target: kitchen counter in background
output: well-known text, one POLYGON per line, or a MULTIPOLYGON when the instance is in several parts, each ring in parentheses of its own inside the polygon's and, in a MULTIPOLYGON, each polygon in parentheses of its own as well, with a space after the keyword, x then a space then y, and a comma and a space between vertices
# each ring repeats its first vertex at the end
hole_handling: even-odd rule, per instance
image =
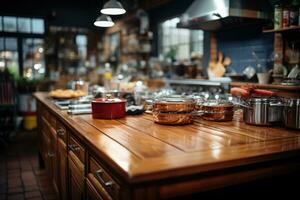
POLYGON ((255 87, 259 89, 264 89, 271 90, 277 92, 278 96, 285 97, 289 97, 300 98, 300 86, 277 85, 271 84, 262 84, 247 82, 232 82, 229 78, 223 77, 218 79, 212 80, 185 79, 181 79, 175 80, 169 79, 165 80, 166 86, 170 87, 178 93, 185 93, 189 94, 203 92, 208 92, 211 94, 223 94, 230 93, 230 87, 240 87, 246 85, 250 85, 255 87))
POLYGON ((38 116, 40 140, 40 155, 43 160, 59 196, 71 199, 76 199, 87 196, 92 199, 148 199, 162 199, 187 195, 200 192, 248 182, 278 175, 300 172, 300 131, 292 130, 279 127, 261 127, 245 125, 237 115, 233 122, 212 122, 199 119, 193 125, 179 126, 167 126, 154 123, 151 115, 147 114, 132 116, 116 120, 98 120, 92 119, 91 115, 83 115, 73 116, 55 106, 47 97, 47 93, 35 93, 38 103, 38 116))

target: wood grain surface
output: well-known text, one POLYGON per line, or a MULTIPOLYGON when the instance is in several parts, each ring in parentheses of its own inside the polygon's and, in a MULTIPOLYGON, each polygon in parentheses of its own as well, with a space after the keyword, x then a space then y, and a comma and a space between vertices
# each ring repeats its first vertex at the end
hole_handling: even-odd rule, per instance
MULTIPOLYGON (((198 119, 192 125, 178 126, 171 126, 161 125, 154 123, 151 115, 147 114, 136 116, 127 116, 126 118, 115 120, 106 120, 92 119, 92 115, 68 115, 66 111, 62 111, 52 103, 45 93, 34 93, 37 99, 51 110, 52 114, 58 118, 83 141, 86 146, 103 160, 115 171, 128 182, 135 183, 143 181, 148 181, 164 179, 170 177, 177 177, 212 172, 210 171, 227 169, 283 159, 291 157, 297 157, 300 153, 300 131, 293 130, 282 127, 262 127, 246 125, 241 120, 236 118, 231 122, 215 122, 198 119)), ((168 196, 167 189, 162 191, 168 196)))

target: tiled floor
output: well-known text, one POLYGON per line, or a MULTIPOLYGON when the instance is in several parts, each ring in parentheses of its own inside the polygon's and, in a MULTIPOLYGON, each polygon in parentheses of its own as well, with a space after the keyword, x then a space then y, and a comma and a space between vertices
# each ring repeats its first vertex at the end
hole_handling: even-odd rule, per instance
POLYGON ((37 138, 35 132, 21 132, 7 145, 0 144, 0 200, 17 200, 28 199, 32 200, 47 199, 56 199, 55 194, 45 169, 40 169, 38 161, 37 138))

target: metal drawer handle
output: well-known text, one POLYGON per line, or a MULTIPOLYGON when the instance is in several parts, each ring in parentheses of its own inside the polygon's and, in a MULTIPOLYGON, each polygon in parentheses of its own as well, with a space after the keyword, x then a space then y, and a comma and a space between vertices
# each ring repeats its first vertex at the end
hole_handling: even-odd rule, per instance
POLYGON ((60 136, 64 136, 64 132, 65 132, 63 128, 59 128, 57 131, 57 135, 60 136))
POLYGON ((54 157, 55 154, 53 153, 48 152, 48 156, 50 157, 54 157))
POLYGON ((74 152, 80 152, 80 147, 74 144, 70 144, 72 145, 69 145, 69 148, 74 152))
POLYGON ((95 174, 96 179, 103 185, 106 187, 110 187, 115 184, 114 183, 113 181, 107 181, 107 182, 103 180, 103 177, 102 179, 101 174, 102 174, 105 172, 101 169, 100 169, 96 171, 95 174))

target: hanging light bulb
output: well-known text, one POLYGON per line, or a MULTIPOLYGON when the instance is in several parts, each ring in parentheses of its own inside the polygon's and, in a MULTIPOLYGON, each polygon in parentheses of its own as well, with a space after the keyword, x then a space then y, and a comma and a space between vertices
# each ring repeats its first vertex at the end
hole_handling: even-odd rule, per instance
POLYGON ((94 23, 95 26, 102 27, 111 27, 115 24, 114 23, 111 18, 112 17, 103 14, 99 16, 94 23))
POLYGON ((125 10, 120 2, 116 0, 109 0, 108 2, 104 4, 103 9, 102 7, 101 12, 102 14, 111 15, 120 15, 126 13, 126 10, 125 10))

